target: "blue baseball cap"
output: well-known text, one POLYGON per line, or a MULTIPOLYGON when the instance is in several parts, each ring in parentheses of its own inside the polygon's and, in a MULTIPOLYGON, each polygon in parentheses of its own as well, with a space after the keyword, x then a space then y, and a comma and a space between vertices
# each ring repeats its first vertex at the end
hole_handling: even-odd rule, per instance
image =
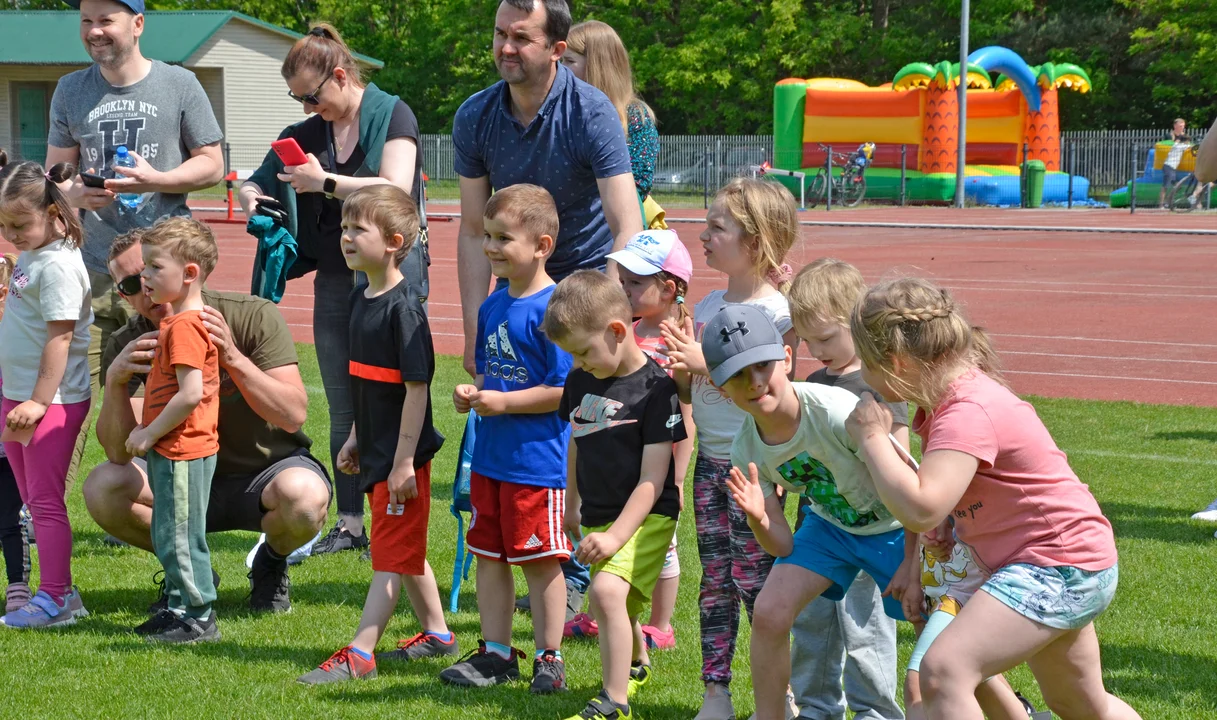
MULTIPOLYGON (((145 5, 144 0, 115 0, 113 1, 126 7, 136 14, 145 14, 145 5)), ((67 5, 79 10, 82 0, 65 0, 67 5)))
POLYGON ((745 304, 734 304, 726 307, 717 314, 704 326, 702 338, 702 350, 713 383, 720 387, 734 375, 751 365, 764 362, 785 360, 786 347, 781 334, 771 319, 757 307, 745 304))

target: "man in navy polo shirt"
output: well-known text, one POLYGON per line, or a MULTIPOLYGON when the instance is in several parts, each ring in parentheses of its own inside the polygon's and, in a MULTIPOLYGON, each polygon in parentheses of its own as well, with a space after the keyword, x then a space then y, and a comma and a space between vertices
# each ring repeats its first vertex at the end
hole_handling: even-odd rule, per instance
POLYGON ((472 375, 478 309, 487 296, 492 272, 482 249, 484 207, 493 189, 526 182, 542 186, 554 197, 559 213, 559 234, 555 251, 547 263, 547 272, 556 281, 581 268, 605 269, 615 275, 615 264, 606 262, 607 253, 623 248, 630 237, 644 228, 623 127, 613 105, 600 90, 579 80, 558 61, 566 49, 565 39, 572 20, 566 0, 502 0, 495 18, 494 61, 503 80, 465 100, 454 120, 455 169, 460 178, 461 222, 458 240, 458 272, 464 323, 464 368, 472 375))

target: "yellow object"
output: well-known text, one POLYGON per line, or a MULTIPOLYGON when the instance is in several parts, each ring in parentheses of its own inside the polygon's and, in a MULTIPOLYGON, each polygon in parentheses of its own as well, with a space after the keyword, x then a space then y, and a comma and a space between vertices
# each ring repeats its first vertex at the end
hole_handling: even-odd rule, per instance
POLYGON ((814 78, 805 81, 808 88, 823 89, 840 89, 847 90, 870 89, 865 83, 856 80, 839 78, 814 78))
MULTIPOLYGON (((1164 161, 1171 151, 1173 144, 1171 141, 1162 141, 1155 144, 1154 168, 1161 170, 1164 165, 1164 161)), ((1195 167, 1196 153, 1194 148, 1184 152, 1180 160, 1177 170, 1181 172, 1193 172, 1195 167)))
POLYGON ((805 143, 856 143, 860 138, 877 143, 918 145, 922 138, 922 117, 831 117, 808 115, 805 117, 803 138, 805 143))
POLYGON ((666 215, 666 211, 655 201, 650 194, 643 200, 643 208, 648 229, 669 229, 665 219, 666 215))
POLYGON ((1021 114, 1001 117, 968 118, 966 131, 968 143, 1017 143, 1023 133, 1024 120, 1021 114))

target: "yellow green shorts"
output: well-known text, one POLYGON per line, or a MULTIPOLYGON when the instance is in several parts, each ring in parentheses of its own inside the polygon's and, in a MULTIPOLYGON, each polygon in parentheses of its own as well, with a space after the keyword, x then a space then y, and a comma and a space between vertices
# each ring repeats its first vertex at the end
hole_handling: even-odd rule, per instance
MULTIPOLYGON (((631 588, 627 601, 627 612, 631 618, 637 617, 650 602, 651 596, 664 564, 667 553, 677 527, 677 521, 665 516, 652 514, 647 516, 642 525, 615 555, 593 566, 590 573, 594 576, 601 572, 607 572, 625 580, 631 588)), ((611 524, 583 528, 584 535, 608 530, 611 524)))

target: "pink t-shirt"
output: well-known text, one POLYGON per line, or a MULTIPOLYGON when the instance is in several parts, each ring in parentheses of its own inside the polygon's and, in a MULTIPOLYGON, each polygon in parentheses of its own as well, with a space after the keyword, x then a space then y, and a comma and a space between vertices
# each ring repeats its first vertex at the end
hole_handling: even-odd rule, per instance
MULTIPOLYGON (((667 347, 663 340, 662 336, 650 337, 643 337, 638 335, 637 330, 637 326, 640 321, 636 321, 633 326, 634 336, 638 345, 642 351, 657 362, 665 371, 670 360, 666 357, 667 347)), ((668 374, 671 376, 671 371, 667 370, 668 374)))
POLYGON ((923 453, 955 449, 980 460, 977 473, 952 513, 958 538, 972 548, 974 559, 988 572, 1010 564, 1023 563, 1044 567, 1071 566, 1092 572, 1112 567, 1118 561, 1112 528, 1087 486, 1078 479, 1032 406, 980 371, 972 370, 954 381, 932 416, 918 409, 912 427, 923 440, 923 453))

